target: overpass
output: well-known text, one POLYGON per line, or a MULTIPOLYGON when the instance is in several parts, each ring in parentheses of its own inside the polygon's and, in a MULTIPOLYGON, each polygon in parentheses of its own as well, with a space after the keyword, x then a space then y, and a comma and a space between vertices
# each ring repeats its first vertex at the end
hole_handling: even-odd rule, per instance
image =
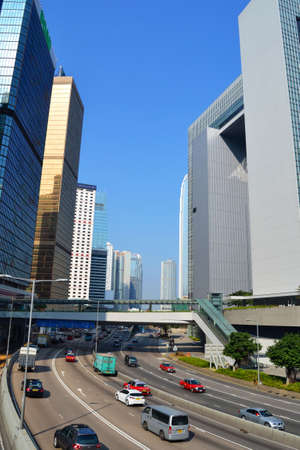
MULTIPOLYGON (((34 302, 33 319, 37 320, 38 326, 58 326, 63 323, 63 327, 89 328, 94 327, 98 316, 99 323, 146 324, 155 324, 159 325, 172 324, 183 324, 196 323, 203 332, 210 343, 220 346, 226 344, 231 333, 235 330, 219 311, 206 299, 199 300, 169 301, 155 300, 131 300, 101 301, 101 303, 96 301, 68 300, 38 300, 34 302), (172 311, 154 311, 153 306, 163 304, 170 305, 172 311), (140 311, 131 311, 127 308, 133 306, 140 311), (113 310, 108 308, 113 305, 113 310), (84 324, 87 326, 78 326, 84 324)), ((12 310, 10 310, 11 299, 0 299, 0 318, 14 318, 25 319, 29 318, 30 301, 24 300, 15 302, 12 310)))

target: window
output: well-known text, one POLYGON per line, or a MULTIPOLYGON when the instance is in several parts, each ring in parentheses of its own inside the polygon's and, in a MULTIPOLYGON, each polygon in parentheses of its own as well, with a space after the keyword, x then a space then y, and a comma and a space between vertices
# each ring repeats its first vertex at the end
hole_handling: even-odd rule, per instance
POLYGON ((163 423, 168 424, 169 422, 169 416, 167 414, 163 413, 160 411, 153 409, 152 410, 152 417, 157 420, 158 420, 163 423))
POLYGON ((176 426, 177 425, 187 425, 188 423, 188 416, 184 415, 181 415, 177 416, 173 416, 172 419, 172 425, 176 426))
POLYGON ((299 43, 300 41, 300 17, 297 17, 296 19, 297 21, 297 25, 298 31, 299 43))

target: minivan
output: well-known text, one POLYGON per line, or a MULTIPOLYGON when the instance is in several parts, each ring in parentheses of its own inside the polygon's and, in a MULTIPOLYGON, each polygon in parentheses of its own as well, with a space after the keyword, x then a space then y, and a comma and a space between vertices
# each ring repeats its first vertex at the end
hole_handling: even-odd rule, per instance
POLYGON ((185 413, 163 405, 157 405, 153 406, 149 405, 143 411, 141 415, 141 424, 144 429, 151 431, 159 436, 163 440, 175 441, 182 440, 187 440, 189 437, 189 422, 188 415, 185 413))

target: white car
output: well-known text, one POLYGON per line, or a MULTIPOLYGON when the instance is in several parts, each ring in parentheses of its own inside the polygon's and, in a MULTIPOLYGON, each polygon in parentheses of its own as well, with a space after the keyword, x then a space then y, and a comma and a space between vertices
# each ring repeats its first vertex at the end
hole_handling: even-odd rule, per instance
POLYGON ((146 403, 145 397, 142 394, 142 393, 137 390, 123 388, 122 390, 116 392, 115 395, 116 400, 118 400, 124 403, 128 406, 137 405, 143 405, 143 407, 146 403))

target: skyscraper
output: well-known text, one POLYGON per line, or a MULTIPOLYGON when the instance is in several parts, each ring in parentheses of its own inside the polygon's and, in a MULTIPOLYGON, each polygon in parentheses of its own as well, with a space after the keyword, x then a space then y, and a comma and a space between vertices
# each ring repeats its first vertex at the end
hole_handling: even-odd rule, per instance
POLYGON ((188 175, 186 174, 183 179, 181 186, 180 197, 179 227, 179 271, 178 275, 179 280, 178 291, 179 298, 188 298, 188 175))
MULTIPOLYGON (((31 277, 37 279, 45 279, 68 278, 69 274, 72 245, 72 236, 76 195, 83 115, 83 106, 75 84, 72 77, 59 76, 54 78, 51 99, 42 172, 34 246, 31 277)), ((67 298, 68 292, 68 283, 39 283, 36 289, 41 298, 67 298)))
POLYGON ((115 297, 116 272, 116 265, 113 246, 111 243, 107 242, 106 247, 107 254, 106 273, 105 295, 105 299, 109 300, 113 300, 115 297))
POLYGON ((37 0, 21 0, 17 2, 2 0, 0 4, 0 46, 1 50, 0 61, 1 72, 0 79, 0 136, 1 140, 0 177, 0 272, 14 276, 30 278, 32 254, 41 173, 52 84, 55 62, 51 46, 51 42, 43 13, 37 0))
POLYGON ((106 251, 107 235, 107 221, 106 200, 106 196, 104 192, 96 192, 94 216, 94 223, 92 249, 91 270, 89 293, 90 299, 96 300, 105 298, 106 280, 107 250, 106 251))
POLYGON ((300 190, 300 45, 300 4, 298 0, 252 0, 239 17, 242 75, 189 127, 189 296, 200 298, 212 292, 230 293, 237 290, 253 290, 254 294, 260 295, 268 293, 293 291, 298 288, 300 277, 300 217, 299 212, 300 190))
POLYGON ((96 185, 78 184, 77 188, 73 230, 72 249, 70 274, 69 287, 69 299, 89 299, 90 274, 92 251, 92 246, 95 204, 96 190, 96 185))
POLYGON ((160 300, 176 300, 176 261, 169 259, 161 262, 161 277, 160 300))
POLYGON ((129 298, 132 299, 142 299, 142 288, 143 278, 142 259, 140 254, 132 254, 131 257, 131 262, 130 285, 130 289, 129 298))

